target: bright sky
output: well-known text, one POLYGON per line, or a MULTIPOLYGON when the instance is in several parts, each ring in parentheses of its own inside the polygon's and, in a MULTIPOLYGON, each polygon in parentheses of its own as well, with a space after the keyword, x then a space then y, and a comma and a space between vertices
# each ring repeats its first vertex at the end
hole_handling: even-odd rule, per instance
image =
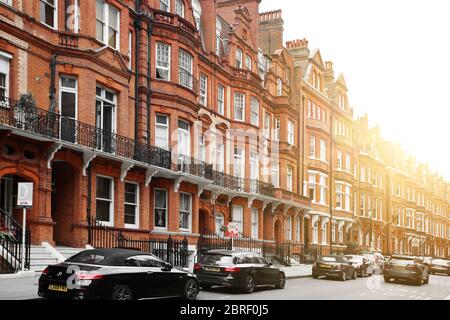
POLYGON ((349 90, 349 99, 356 116, 368 114, 371 125, 379 124, 384 137, 393 141, 399 141, 405 150, 415 156, 420 161, 430 164, 430 169, 438 171, 450 181, 450 104, 448 95, 450 74, 450 1, 445 0, 262 0, 260 11, 282 9, 285 26, 285 41, 306 37, 309 41, 310 49, 319 48, 324 61, 330 60, 334 62, 335 76, 343 71, 349 90))

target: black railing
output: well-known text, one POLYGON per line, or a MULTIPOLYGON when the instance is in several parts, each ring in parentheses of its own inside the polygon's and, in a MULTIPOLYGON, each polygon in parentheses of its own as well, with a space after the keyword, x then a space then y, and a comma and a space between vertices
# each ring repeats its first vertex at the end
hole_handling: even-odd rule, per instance
POLYGON ((21 104, 14 100, 0 97, 0 124, 6 125, 51 139, 55 139, 122 157, 139 161, 143 163, 192 175, 211 180, 216 185, 233 191, 251 193, 274 197, 275 191, 273 185, 254 179, 244 179, 213 170, 213 166, 205 162, 182 155, 176 155, 170 151, 140 143, 134 140, 107 130, 96 127, 71 118, 64 117, 56 113, 37 108, 31 105, 21 104))
POLYGON ((176 240, 169 236, 168 238, 152 239, 147 239, 143 238, 139 239, 134 239, 124 236, 122 232, 106 226, 102 225, 101 221, 97 221, 94 217, 88 220, 89 224, 89 236, 88 240, 89 244, 96 248, 123 248, 139 250, 145 252, 151 253, 178 268, 182 268, 187 267, 189 254, 188 249, 188 242, 186 238, 182 240, 176 240))
POLYGON ((25 230, 25 262, 22 257, 23 249, 22 232, 23 228, 20 224, 2 210, 0 210, 0 273, 14 273, 21 270, 23 263, 26 270, 30 268, 31 230, 25 230))
POLYGON ((211 180, 212 178, 212 165, 207 164, 207 163, 187 156, 181 155, 177 155, 176 159, 173 159, 174 166, 172 171, 176 171, 200 177, 211 180))

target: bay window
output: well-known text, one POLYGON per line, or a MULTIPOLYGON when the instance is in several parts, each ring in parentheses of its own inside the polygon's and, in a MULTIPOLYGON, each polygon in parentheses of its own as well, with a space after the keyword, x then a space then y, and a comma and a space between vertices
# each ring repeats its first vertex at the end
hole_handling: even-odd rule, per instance
POLYGON ((164 115, 161 115, 157 114, 155 119, 156 123, 155 128, 155 145, 160 148, 167 150, 169 149, 169 120, 168 116, 164 115))
POLYGON ((162 11, 170 12, 170 0, 160 0, 160 4, 159 9, 162 11))
POLYGON ((235 67, 241 69, 242 69, 243 65, 243 53, 242 49, 238 48, 237 48, 236 52, 236 56, 235 67))
POLYGON ((179 84, 190 89, 193 89, 193 57, 189 53, 182 49, 180 49, 179 52, 179 84))
POLYGON ((256 97, 252 97, 251 100, 251 115, 250 120, 251 124, 258 126, 259 124, 259 110, 260 106, 259 101, 256 97))
POLYGON ((199 101, 202 106, 207 106, 207 102, 208 84, 208 79, 204 74, 200 74, 200 88, 199 101))
POLYGON ((245 94, 239 93, 236 92, 234 95, 234 119, 238 121, 245 121, 245 94))
POLYGON ((162 80, 170 81, 170 64, 171 50, 171 46, 167 44, 161 42, 157 42, 156 45, 156 78, 162 80))
POLYGON ((293 191, 293 171, 292 167, 288 166, 287 169, 287 190, 291 192, 293 191))
POLYGON ((327 144, 325 140, 321 139, 320 142, 320 160, 324 161, 325 163, 327 160, 327 144))
POLYGON ((294 145, 295 139, 295 125, 293 121, 289 120, 288 119, 288 124, 287 128, 288 134, 287 141, 289 145, 294 145))
POLYGON ((183 0, 175 0, 175 13, 179 15, 180 17, 184 18, 185 16, 185 9, 184 5, 183 0))

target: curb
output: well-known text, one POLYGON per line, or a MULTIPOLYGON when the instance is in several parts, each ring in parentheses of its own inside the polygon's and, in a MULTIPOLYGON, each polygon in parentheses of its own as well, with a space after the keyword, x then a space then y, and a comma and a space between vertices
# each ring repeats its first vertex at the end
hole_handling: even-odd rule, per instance
POLYGON ((25 271, 23 272, 19 272, 15 274, 8 274, 0 275, 0 280, 5 279, 9 279, 28 278, 33 278, 40 274, 34 271, 25 271))
POLYGON ((291 279, 299 279, 308 278, 312 278, 312 275, 299 275, 297 276, 286 276, 286 279, 290 280, 291 279))

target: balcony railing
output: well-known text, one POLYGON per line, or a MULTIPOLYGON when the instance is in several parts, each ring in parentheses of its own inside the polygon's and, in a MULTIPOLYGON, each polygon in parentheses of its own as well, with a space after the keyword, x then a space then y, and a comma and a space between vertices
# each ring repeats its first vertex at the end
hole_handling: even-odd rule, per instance
POLYGON ((59 33, 59 45, 67 48, 71 48, 75 49, 79 47, 79 35, 75 33, 69 33, 63 32, 65 33, 59 33))
POLYGON ((232 67, 232 73, 234 77, 240 78, 246 80, 254 81, 258 83, 261 83, 262 81, 261 77, 257 74, 253 72, 250 70, 240 68, 232 67))
POLYGON ((147 164, 199 177, 213 181, 213 184, 233 191, 257 194, 272 197, 276 196, 273 185, 254 179, 244 179, 213 170, 213 166, 207 163, 187 156, 174 154, 170 151, 140 143, 134 140, 107 130, 102 129, 58 114, 29 105, 20 104, 15 100, 0 97, 0 124, 7 125, 22 130, 26 132, 69 143, 121 157, 138 161, 147 164))
POLYGON ((183 31, 194 37, 196 37, 197 29, 190 23, 186 20, 175 14, 169 12, 153 9, 152 8, 154 22, 180 28, 183 31))

